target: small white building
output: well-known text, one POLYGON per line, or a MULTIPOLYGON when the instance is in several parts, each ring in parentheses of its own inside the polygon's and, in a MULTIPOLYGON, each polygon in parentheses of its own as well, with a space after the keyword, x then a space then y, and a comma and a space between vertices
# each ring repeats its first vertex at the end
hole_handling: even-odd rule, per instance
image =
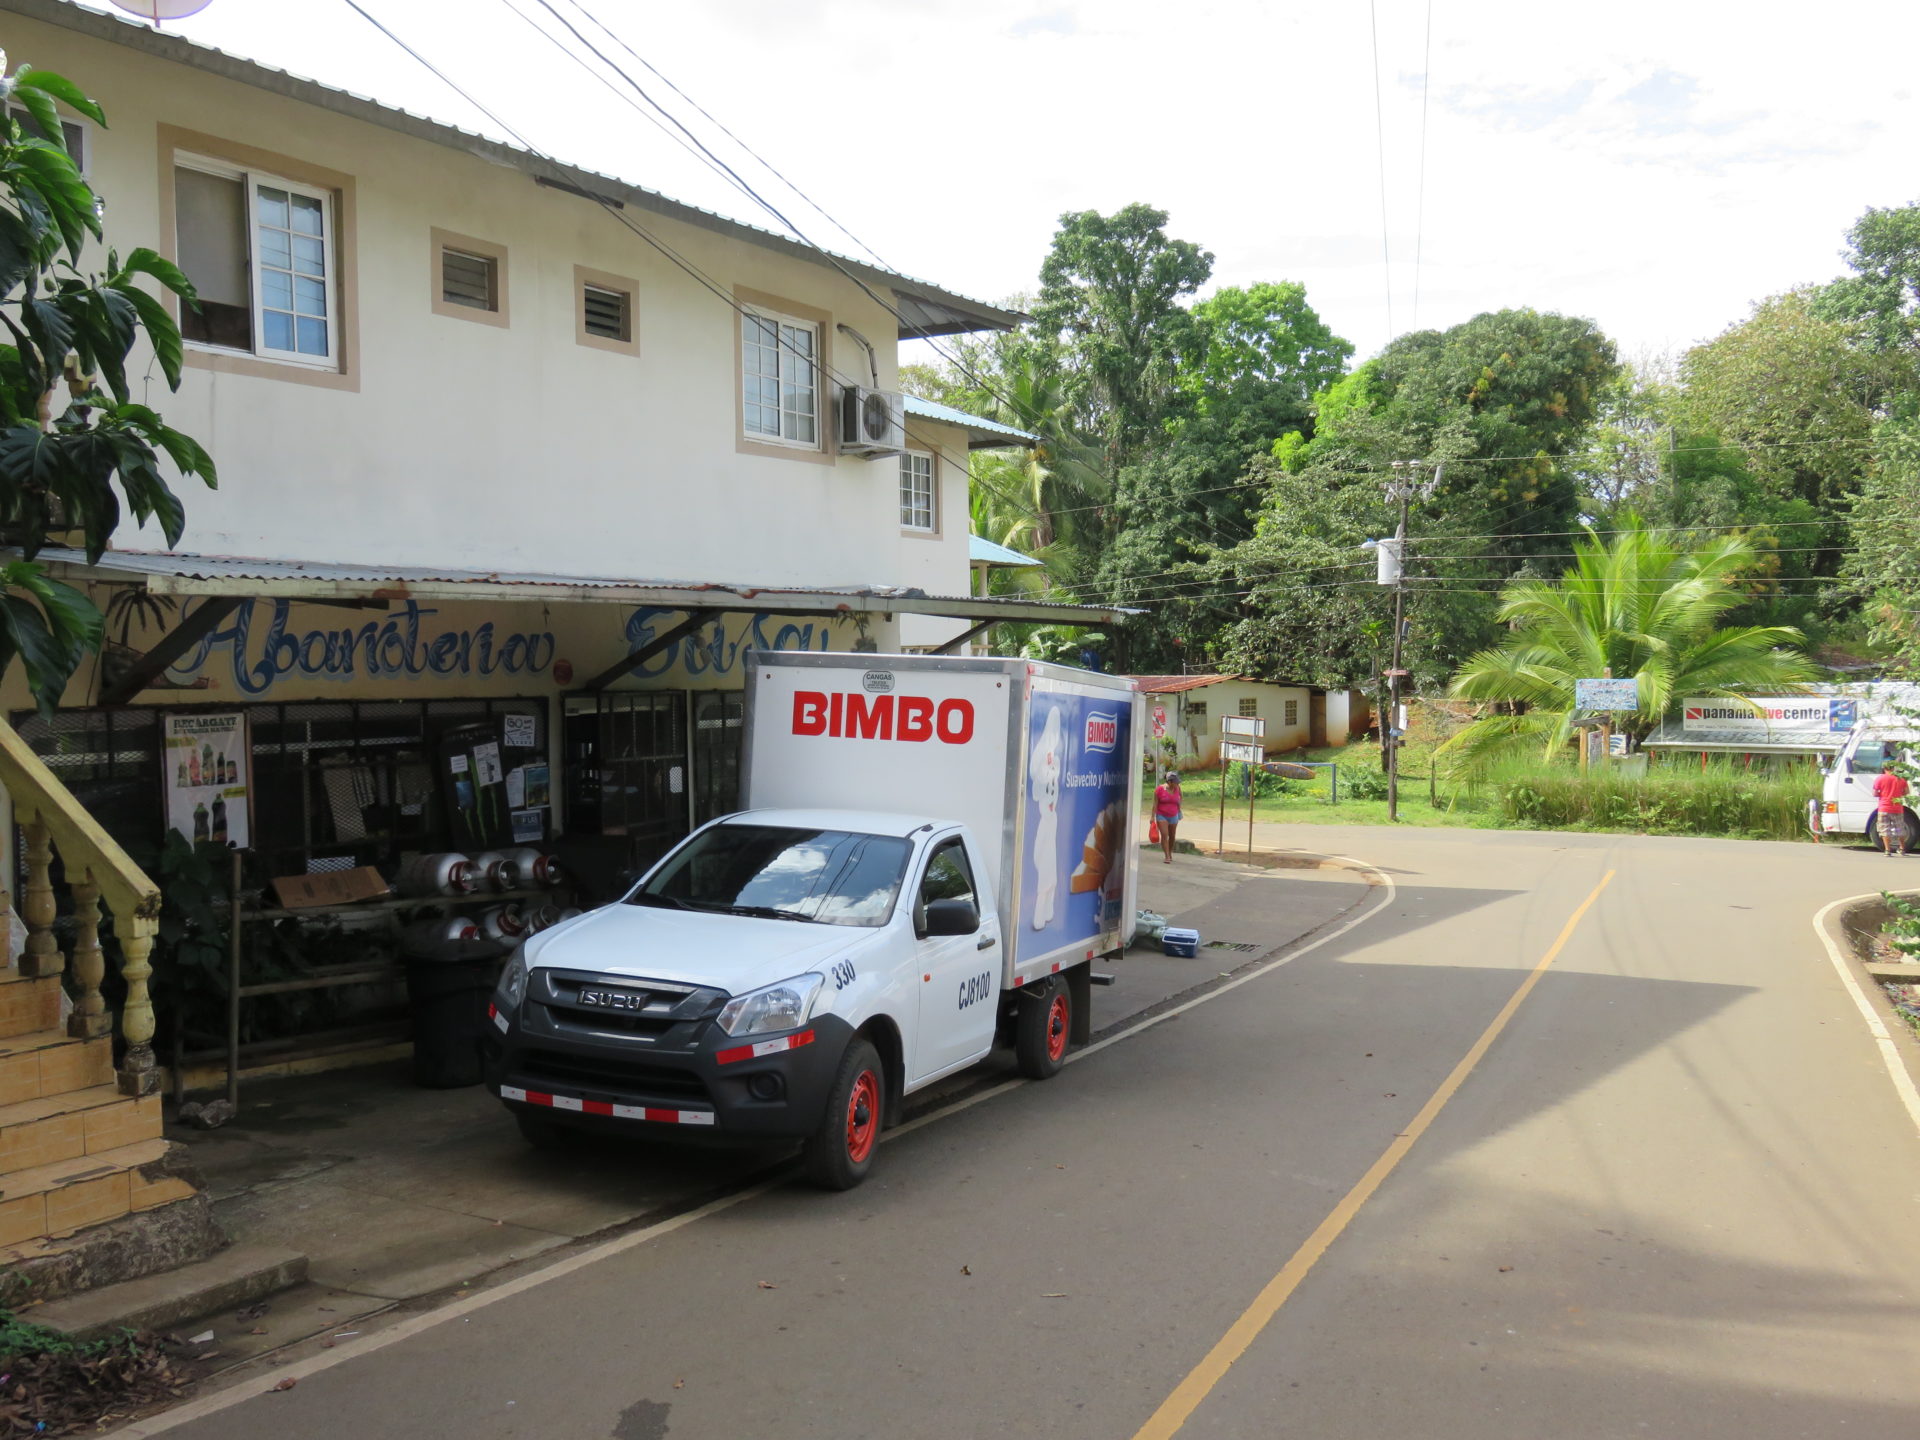
POLYGON ((1132 676, 1147 697, 1150 734, 1173 740, 1178 759, 1208 767, 1218 764, 1222 716, 1257 717, 1265 721, 1265 747, 1270 756, 1308 748, 1340 747, 1366 732, 1371 712, 1365 696, 1359 691, 1284 684, 1228 674, 1132 676))

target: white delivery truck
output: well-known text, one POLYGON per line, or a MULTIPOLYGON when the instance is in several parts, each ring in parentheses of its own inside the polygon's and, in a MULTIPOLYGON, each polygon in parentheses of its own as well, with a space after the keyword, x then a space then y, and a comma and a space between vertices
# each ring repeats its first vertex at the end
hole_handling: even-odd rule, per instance
POLYGON ((742 774, 747 809, 702 826, 649 870, 622 899, 527 939, 507 964, 489 1010, 488 1081, 536 1145, 557 1141, 568 1128, 681 1139, 800 1140, 808 1176, 828 1188, 850 1188, 868 1173, 881 1127, 900 1116, 902 1097, 985 1058, 997 1041, 1011 1041, 1022 1072, 1044 1079, 1090 1034, 1091 963, 1131 940, 1136 908, 1140 698, 1127 679, 1021 660, 813 653, 760 653, 749 670, 742 774))
MULTIPOLYGON (((1817 835, 1859 837, 1879 848, 1886 848, 1876 823, 1877 800, 1871 787, 1889 758, 1912 764, 1920 753, 1920 725, 1895 711, 1862 719, 1851 728, 1842 747, 1824 773, 1820 800, 1810 803, 1810 826, 1817 835)), ((1908 853, 1920 852, 1920 821, 1909 803, 1904 812, 1908 853)))

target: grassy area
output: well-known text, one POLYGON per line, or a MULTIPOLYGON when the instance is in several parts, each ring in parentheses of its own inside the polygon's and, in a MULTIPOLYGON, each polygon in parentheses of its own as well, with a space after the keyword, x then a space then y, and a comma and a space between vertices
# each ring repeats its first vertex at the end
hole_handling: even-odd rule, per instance
MULTIPOLYGON (((1805 839, 1804 805, 1812 792, 1807 776, 1743 771, 1731 765, 1657 767, 1644 776, 1630 777, 1605 767, 1584 776, 1571 765, 1513 767, 1470 785, 1434 771, 1432 747, 1415 744, 1402 751, 1398 823, 1424 827, 1528 829, 1700 835, 1786 840, 1805 839)), ((1288 757, 1339 764, 1340 802, 1330 804, 1331 776, 1322 770, 1309 782, 1259 775, 1251 807, 1255 821, 1297 824, 1389 824, 1377 748, 1357 745, 1288 757)), ((1184 839, 1211 846, 1220 829, 1221 772, 1215 769, 1183 773, 1184 839)), ((1231 845, 1237 824, 1243 840, 1250 807, 1240 766, 1226 776, 1226 835, 1231 845)), ((1142 785, 1143 802, 1151 803, 1151 782, 1142 785)))

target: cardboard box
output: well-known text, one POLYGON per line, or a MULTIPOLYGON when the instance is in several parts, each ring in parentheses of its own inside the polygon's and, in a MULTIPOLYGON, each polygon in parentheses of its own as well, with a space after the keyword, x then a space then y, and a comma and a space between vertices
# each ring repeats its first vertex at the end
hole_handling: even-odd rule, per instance
POLYGON ((287 909, 296 909, 343 904, 385 898, 391 893, 391 887, 373 866, 364 866, 349 870, 275 878, 270 884, 280 906, 287 909))

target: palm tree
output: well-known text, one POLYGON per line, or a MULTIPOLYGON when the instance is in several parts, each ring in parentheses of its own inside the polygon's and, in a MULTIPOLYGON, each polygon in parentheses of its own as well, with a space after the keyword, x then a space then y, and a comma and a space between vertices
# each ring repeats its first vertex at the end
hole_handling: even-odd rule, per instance
POLYGON ((974 533, 1042 560, 1045 573, 1011 572, 1003 583, 1016 588, 1069 587, 1089 574, 1098 556, 1109 486, 1099 469, 1097 448, 1074 429, 1070 404, 1056 369, 1030 356, 1004 374, 1001 418, 1040 437, 1034 449, 978 452, 973 459, 970 490, 974 533))
POLYGON ((1592 534, 1575 545, 1575 563, 1558 582, 1524 577, 1505 586, 1498 618, 1513 627, 1507 638, 1465 661, 1449 687, 1455 697, 1498 704, 1504 712, 1481 717, 1443 747, 1463 769, 1478 770, 1497 757, 1537 744, 1549 758, 1567 742, 1575 712, 1575 680, 1609 675, 1637 680, 1639 709, 1613 717, 1618 728, 1641 738, 1679 701, 1694 696, 1742 701, 1747 694, 1793 692, 1818 674, 1801 650, 1805 637, 1792 626, 1723 627, 1723 616, 1748 600, 1740 576, 1757 558, 1748 541, 1730 533, 1691 547, 1675 532, 1649 530, 1630 517, 1609 541, 1592 534))

